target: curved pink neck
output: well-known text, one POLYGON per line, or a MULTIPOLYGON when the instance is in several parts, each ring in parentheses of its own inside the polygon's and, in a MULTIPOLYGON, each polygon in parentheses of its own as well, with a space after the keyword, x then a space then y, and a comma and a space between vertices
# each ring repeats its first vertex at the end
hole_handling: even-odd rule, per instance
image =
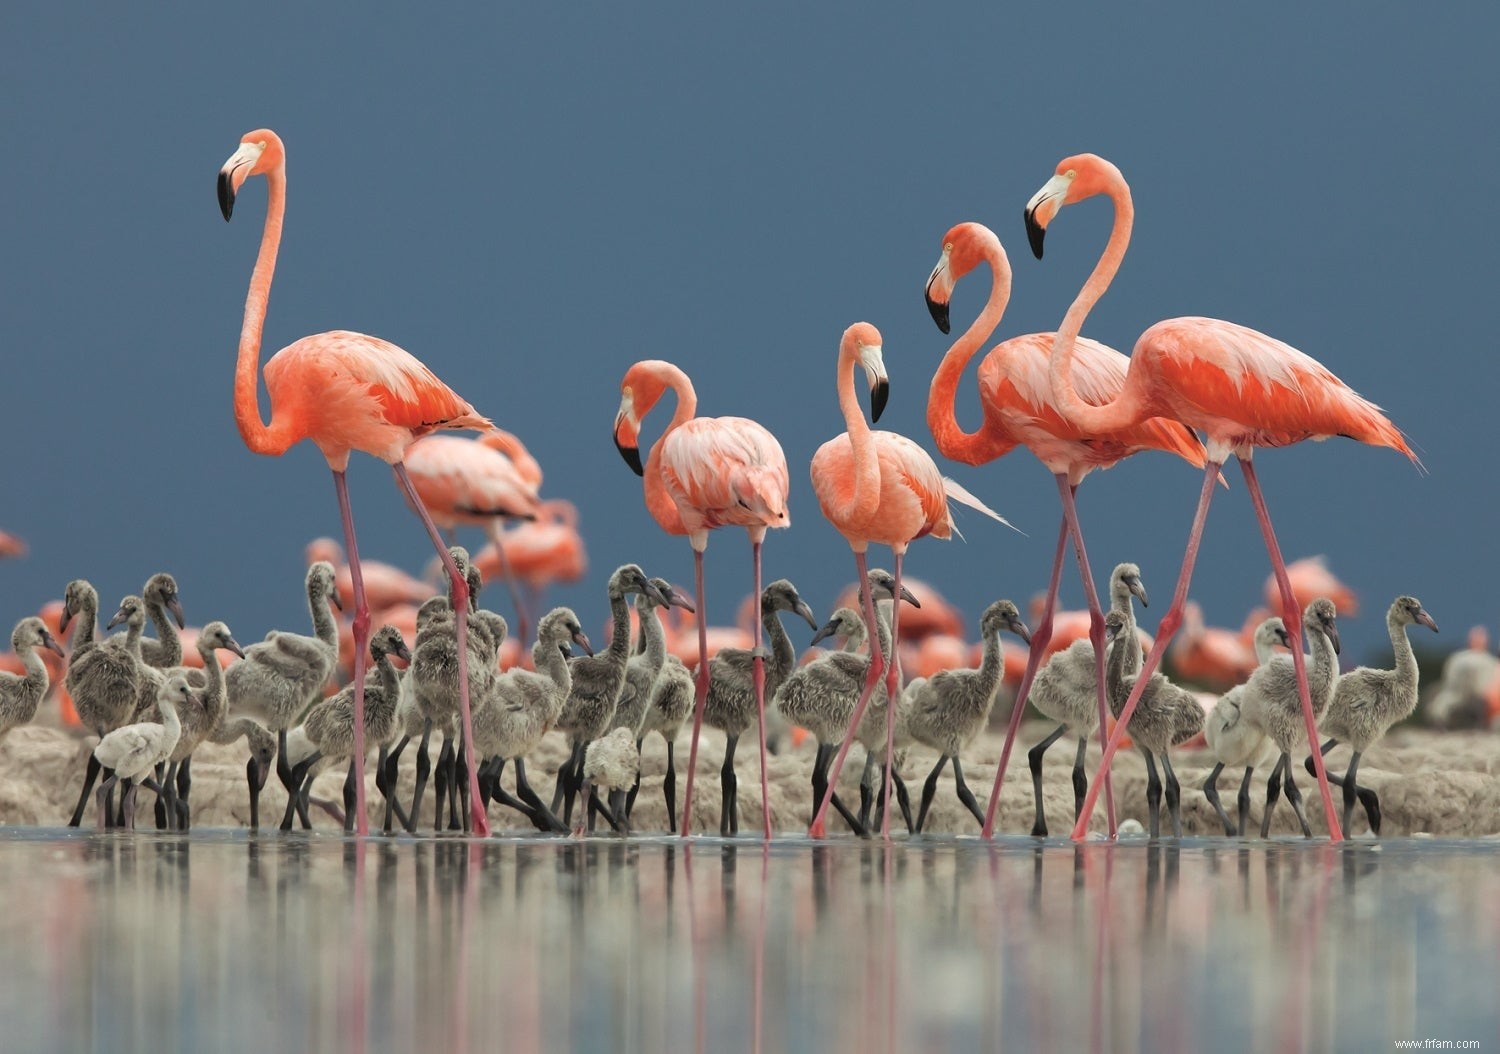
POLYGON ((855 338, 849 337, 841 344, 838 365, 837 391, 839 404, 846 424, 846 434, 852 448, 854 478, 848 501, 843 506, 832 509, 836 515, 847 518, 874 501, 880 489, 880 472, 869 425, 859 404, 852 375, 858 361, 858 346, 855 338))
POLYGON ((234 388, 234 410, 236 422, 243 440, 251 452, 278 456, 297 441, 286 420, 277 420, 273 405, 271 424, 262 423, 258 404, 259 354, 270 289, 275 267, 284 218, 286 189, 284 163, 267 173, 268 203, 261 244, 248 290, 236 365, 234 388))
POLYGON ((965 432, 956 420, 956 394, 963 373, 974 356, 997 327, 1004 314, 1011 294, 1012 272, 1006 255, 997 238, 987 238, 983 244, 983 254, 992 271, 992 285, 989 298, 982 312, 946 353, 931 382, 927 411, 927 422, 939 450, 945 457, 971 465, 983 464, 1004 454, 1008 448, 995 442, 983 428, 973 433, 965 432))
POLYGON ((674 365, 663 363, 654 373, 676 396, 676 405, 674 414, 662 434, 652 446, 647 459, 645 475, 645 498, 648 509, 663 529, 673 534, 688 534, 687 529, 675 502, 668 491, 662 477, 660 460, 665 437, 696 415, 696 393, 689 377, 674 365))
POLYGON ((1049 364, 1049 378, 1054 393, 1066 417, 1083 430, 1102 434, 1127 429, 1150 416, 1144 389, 1133 368, 1128 372, 1125 384, 1115 400, 1103 406, 1094 406, 1079 398, 1072 382, 1071 373, 1077 338, 1088 314, 1109 286, 1118 270, 1131 236, 1134 212, 1128 185, 1119 176, 1110 176, 1106 192, 1114 205, 1115 216, 1110 238, 1097 264, 1068 310, 1057 334, 1049 364))

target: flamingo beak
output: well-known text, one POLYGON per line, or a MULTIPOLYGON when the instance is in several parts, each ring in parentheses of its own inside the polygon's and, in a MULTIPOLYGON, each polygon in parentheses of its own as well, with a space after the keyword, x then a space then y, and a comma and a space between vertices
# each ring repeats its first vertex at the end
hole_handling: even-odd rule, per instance
POLYGON ((224 647, 242 659, 246 657, 241 645, 231 637, 225 640, 224 647))
POLYGON ((115 614, 106 625, 106 629, 112 629, 118 625, 126 621, 129 617, 125 609, 122 606, 115 614))
POLYGON ((1423 609, 1419 609, 1415 615, 1415 621, 1420 624, 1429 628, 1435 632, 1439 632, 1438 626, 1430 615, 1423 609))
POLYGON ((639 476, 644 476, 644 467, 640 457, 638 423, 635 417, 631 396, 627 395, 622 397, 622 404, 615 420, 613 431, 614 442, 620 454, 630 468, 639 476))
POLYGON ((794 608, 795 613, 802 617, 814 630, 819 628, 811 608, 805 601, 799 599, 794 608))
POLYGON ((954 284, 950 268, 951 249, 945 247, 938 263, 930 275, 925 290, 926 303, 931 316, 941 332, 946 335, 950 333, 950 316, 949 311, 951 295, 954 284))
POLYGON ((248 143, 241 143, 233 155, 224 163, 219 172, 217 190, 220 209, 226 222, 231 219, 237 192, 251 173, 265 149, 264 144, 248 143))
POLYGON ((663 607, 667 607, 671 605, 671 596, 659 588, 653 583, 647 580, 642 583, 644 593, 654 602, 659 606, 663 607))
POLYGON ((59 619, 59 632, 66 632, 68 626, 74 613, 69 605, 65 604, 64 608, 59 619))
POLYGON ((815 635, 810 642, 810 646, 814 646, 824 639, 834 636, 838 632, 839 624, 837 619, 833 619, 818 629, 815 635))
POLYGON ((668 598, 669 606, 675 606, 686 610, 690 613, 696 613, 695 608, 686 598, 685 595, 668 586, 662 593, 668 598))
POLYGON ((167 607, 180 629, 185 627, 185 619, 182 606, 179 599, 174 595, 167 603, 167 607))
POLYGON ((1336 654, 1341 654, 1341 644, 1339 634, 1336 625, 1327 625, 1326 631, 1336 654))
POLYGON ((581 629, 571 635, 573 642, 583 649, 586 655, 591 656, 594 654, 591 644, 586 634, 581 629))
POLYGON ((1026 206, 1024 216, 1029 245, 1037 259, 1043 259, 1043 243, 1047 227, 1063 205, 1074 177, 1070 174, 1055 174, 1030 200, 1026 206))
POLYGON ((329 594, 329 599, 336 609, 341 612, 345 609, 339 594, 337 588, 333 588, 329 594))
POLYGON ((1149 607, 1149 604, 1146 591, 1139 577, 1131 576, 1125 580, 1129 590, 1141 603, 1143 607, 1149 607))
POLYGON ((1007 622, 1008 627, 1016 635, 1029 645, 1031 642, 1031 634, 1029 629, 1021 619, 1017 618, 1010 618, 1007 622))
POLYGON ((908 588, 903 585, 901 591, 901 598, 913 607, 920 608, 921 604, 912 592, 908 588))
POLYGON ((42 641, 42 645, 55 653, 59 656, 65 656, 65 652, 57 640, 49 633, 44 631, 42 641))
POLYGON ((888 401, 889 387, 888 377, 883 362, 881 345, 861 345, 859 349, 859 360, 866 373, 871 392, 871 421, 877 423, 888 401))

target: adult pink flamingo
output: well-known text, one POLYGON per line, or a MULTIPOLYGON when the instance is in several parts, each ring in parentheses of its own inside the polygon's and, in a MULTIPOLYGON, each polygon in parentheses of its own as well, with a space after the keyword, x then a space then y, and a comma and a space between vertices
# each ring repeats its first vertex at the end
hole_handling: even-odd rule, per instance
POLYGON ((264 229, 247 296, 235 373, 234 414, 242 439, 253 453, 278 456, 304 438, 318 446, 333 473, 355 596, 354 759, 358 835, 367 836, 363 771, 364 684, 370 622, 345 475, 350 452, 357 449, 389 462, 401 489, 422 521, 449 574, 457 613, 460 699, 474 832, 486 836, 489 830, 473 764, 467 665, 467 587, 402 464, 406 449, 418 438, 439 428, 488 429, 493 425, 414 357, 394 344, 358 332, 332 331, 304 337, 276 353, 265 365, 264 377, 272 408, 270 424, 262 423, 258 402, 258 361, 268 299, 282 232, 286 193, 285 147, 273 130, 261 129, 246 134, 218 174, 218 201, 226 222, 231 218, 237 193, 251 175, 265 175, 269 189, 264 229))
POLYGON ((516 610, 518 637, 523 644, 530 639, 527 615, 498 543, 501 526, 506 519, 534 520, 541 510, 536 486, 507 451, 520 441, 498 430, 474 438, 440 434, 426 436, 412 445, 406 457, 407 470, 434 523, 450 535, 460 525, 483 527, 496 546, 500 573, 516 610))
MULTIPOLYGON (((878 421, 889 394, 880 332, 870 323, 858 322, 847 328, 840 341, 837 380, 838 400, 848 431, 821 445, 811 461, 810 475, 823 514, 849 543, 855 555, 862 607, 869 632, 871 662, 848 731, 833 764, 822 801, 818 803, 808 832, 815 838, 826 835, 824 819, 849 749, 855 738, 874 689, 884 673, 888 700, 898 699, 900 668, 897 658, 899 602, 893 604, 890 632, 892 655, 882 656, 874 609, 867 582, 867 548, 872 542, 892 547, 895 597, 902 597, 901 573, 904 554, 911 541, 927 535, 947 540, 954 532, 947 499, 951 496, 1005 523, 1001 517, 941 474, 931 456, 911 439, 888 431, 872 431, 859 406, 852 377, 856 364, 864 369, 871 392, 871 418, 878 421)), ((882 838, 889 839, 891 772, 896 706, 887 706, 887 747, 884 770, 882 838)))
MULTIPOLYGON (((1169 417, 1206 434, 1208 459, 1198 505, 1172 601, 1104 752, 1100 771, 1107 771, 1140 696, 1182 620, 1182 612, 1216 477, 1231 453, 1239 460, 1280 590, 1309 741, 1318 741, 1300 638, 1301 618, 1251 459, 1256 446, 1274 447, 1338 435, 1396 450, 1417 461, 1401 435, 1377 407, 1361 397, 1315 359, 1256 330, 1222 320, 1197 317, 1172 318, 1151 326, 1137 341, 1122 391, 1106 405, 1096 405, 1081 397, 1073 378, 1077 337, 1086 316, 1114 278, 1128 244, 1133 224, 1133 206, 1128 185, 1115 165, 1092 153, 1065 158, 1026 206, 1025 217, 1031 249, 1041 258, 1045 231, 1062 207, 1102 193, 1114 203, 1113 229, 1100 259, 1063 319, 1049 365, 1049 380, 1067 419, 1090 434, 1107 434, 1150 417, 1169 417)), ((1324 767, 1312 750, 1332 842, 1342 838, 1324 767)), ((1097 780, 1087 795, 1072 835, 1075 840, 1084 838, 1097 796, 1097 780)), ((1301 796, 1288 779, 1284 786, 1289 798, 1301 796)))
MULTIPOLYGON (((984 310, 947 352, 931 383, 927 421, 942 455, 969 464, 984 464, 1023 444, 1053 473, 1064 509, 1049 586, 1010 719, 983 826, 983 837, 992 838, 1002 782, 1033 678, 1049 651, 1062 563, 1070 535, 1088 603, 1088 632, 1096 658, 1100 742, 1103 746, 1109 722, 1104 679, 1104 617, 1092 577, 1075 503, 1076 488, 1090 471, 1110 468, 1131 454, 1152 449, 1173 453, 1200 469, 1204 462, 1203 446, 1189 429, 1174 421, 1151 418, 1104 435, 1082 433, 1059 410, 1046 374, 1054 333, 1038 333, 1013 337, 996 346, 983 360, 977 373, 984 421, 978 432, 965 433, 955 419, 956 390, 966 366, 998 325, 1010 298, 1012 270, 998 237, 985 226, 973 222, 956 225, 944 236, 941 256, 928 281, 925 293, 930 313, 942 332, 949 333, 949 307, 955 283, 981 263, 989 263, 993 283, 984 310)), ((1112 401, 1123 387, 1129 360, 1116 350, 1080 337, 1077 371, 1084 398, 1095 405, 1112 401)), ((1106 770, 1105 799, 1110 835, 1115 833, 1114 807, 1106 770)))
MULTIPOLYGON (((784 455, 775 437, 757 422, 738 417, 696 418, 696 395, 688 376, 673 364, 660 360, 644 360, 631 365, 621 382, 622 402, 614 424, 614 440, 623 458, 643 479, 647 509, 668 534, 687 535, 694 552, 697 617, 701 657, 707 655, 703 562, 709 530, 722 526, 744 526, 750 534, 754 572, 754 596, 761 596, 761 548, 767 528, 788 526, 789 475, 784 455), (643 467, 638 452, 640 422, 669 387, 676 395, 677 407, 664 433, 652 447, 643 467)), ((764 836, 771 838, 765 730, 764 667, 761 620, 754 621, 753 682, 756 690, 764 836)), ((699 658, 693 728, 683 806, 682 835, 690 835, 697 750, 710 676, 708 660, 699 658)))

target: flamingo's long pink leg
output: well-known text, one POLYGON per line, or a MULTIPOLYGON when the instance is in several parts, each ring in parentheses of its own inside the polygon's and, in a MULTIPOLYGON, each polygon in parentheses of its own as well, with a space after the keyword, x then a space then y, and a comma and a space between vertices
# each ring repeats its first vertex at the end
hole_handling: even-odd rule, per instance
MULTIPOLYGON (((467 626, 469 592, 466 579, 460 572, 410 479, 403 463, 397 461, 392 467, 398 483, 405 492, 424 525, 450 579, 455 617, 460 709, 464 759, 469 787, 469 804, 472 832, 481 837, 488 837, 490 833, 484 801, 480 796, 474 754, 468 671, 467 626)), ((356 765, 361 757, 360 740, 356 740, 356 765)), ((356 790, 362 800, 362 782, 356 790)), ((361 720, 356 716, 356 728, 361 720)))
POLYGON ((1329 787, 1322 752, 1317 748, 1318 734, 1310 696, 1310 692, 1301 640, 1302 614, 1298 607, 1252 462, 1249 458, 1241 456, 1239 460, 1278 584, 1284 609, 1283 620, 1287 630, 1311 753, 1325 810, 1331 843, 1342 841, 1342 832, 1329 787))
POLYGON ((699 643, 699 651, 694 710, 694 718, 684 795, 681 836, 687 838, 691 833, 692 802, 696 770, 696 759, 703 715, 710 682, 710 674, 707 653, 707 627, 704 589, 703 552, 695 548, 695 593, 699 643))
POLYGON ((364 756, 364 687, 371 616, 365 594, 345 471, 334 470, 333 474, 350 568, 355 607, 353 619, 354 651, 354 679, 353 760, 355 780, 356 835, 361 838, 368 836, 368 822, 366 816, 363 770, 364 756))
POLYGON ((1033 627, 1027 665, 1018 689, 986 813, 982 837, 988 839, 993 837, 1001 788, 1012 748, 1033 680, 1052 636, 1054 612, 1068 536, 1068 526, 1065 518, 1061 525, 1041 622, 1037 627, 1033 627))
POLYGON ((759 741, 760 777, 764 835, 766 841, 772 838, 771 817, 769 805, 767 755, 765 723, 765 676, 764 661, 761 655, 762 644, 763 620, 760 608, 762 592, 761 550, 764 528, 751 531, 754 574, 754 593, 756 612, 753 629, 755 656, 753 660, 753 680, 756 697, 759 741))
POLYGON ((1071 834, 1072 840, 1081 841, 1086 838, 1090 819, 1097 800, 1103 775, 1108 771, 1141 695, 1158 667, 1169 642, 1182 622, 1182 614, 1210 503, 1223 463, 1210 460, 1206 464, 1203 486, 1170 607, 1161 620, 1153 646, 1145 658, 1135 685, 1116 722, 1115 729, 1105 746, 1098 773, 1086 794, 1081 811, 1071 834))
POLYGON ((864 686, 852 717, 848 731, 831 769, 823 799, 817 806, 809 831, 810 837, 819 838, 826 836, 825 815, 836 789, 837 779, 874 690, 884 670, 884 660, 879 643, 875 610, 867 578, 867 564, 865 551, 857 551, 855 555, 858 577, 857 581, 869 634, 870 662, 864 686))
MULTIPOLYGON (((1099 737, 1101 748, 1106 744, 1109 712, 1106 695, 1105 676, 1105 637, 1104 616, 1091 571, 1076 508, 1076 486, 1070 484, 1065 474, 1058 473, 1056 479, 1064 510, 1064 517, 1072 537, 1090 614, 1090 640, 1094 650, 1099 718, 1099 737)), ((1103 768, 1100 777, 1104 782, 1108 835, 1113 840, 1117 831, 1110 770, 1103 768)))
MULTIPOLYGON (((887 715, 887 742, 885 751, 881 836, 884 841, 889 842, 890 834, 890 813, 895 720, 900 691, 900 666, 897 634, 901 601, 901 578, 904 553, 898 547, 893 556, 894 597, 891 621, 891 648, 886 667, 887 715)), ((857 729, 857 724, 850 727, 852 731, 857 729)))

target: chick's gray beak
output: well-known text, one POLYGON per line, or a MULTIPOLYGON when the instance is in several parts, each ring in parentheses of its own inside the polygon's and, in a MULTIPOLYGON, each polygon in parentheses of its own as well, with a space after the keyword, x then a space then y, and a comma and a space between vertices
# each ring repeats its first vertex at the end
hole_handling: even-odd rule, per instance
POLYGON ((1143 607, 1148 607, 1149 603, 1147 593, 1141 580, 1137 577, 1133 577, 1127 580, 1127 585, 1130 591, 1141 603, 1143 607))
POLYGON ((106 629, 111 629, 124 622, 128 619, 128 614, 122 607, 109 621, 106 626, 106 629))
POLYGON ((1439 632, 1438 626, 1429 614, 1423 609, 1419 609, 1415 616, 1416 622, 1429 628, 1435 632, 1439 632))
POLYGON ((185 619, 182 606, 179 598, 174 595, 167 603, 168 608, 179 628, 185 628, 185 619))
POLYGON ((814 646, 824 639, 834 636, 837 632, 838 626, 837 620, 831 620, 819 629, 810 642, 810 646, 814 646))
POLYGON ((806 602, 799 599, 794 608, 795 613, 802 617, 815 630, 819 628, 813 612, 810 607, 806 602))
POLYGON ((901 598, 913 607, 920 608, 921 604, 910 590, 903 585, 901 591, 901 598))
POLYGON ((1009 626, 1012 631, 1025 642, 1029 645, 1031 641, 1031 634, 1029 629, 1023 621, 1017 618, 1009 621, 1009 626))
POLYGON ((589 640, 585 633, 581 630, 572 634, 572 638, 573 642, 583 649, 586 655, 592 656, 594 653, 589 640))
POLYGON ((225 648, 241 658, 246 657, 243 649, 237 641, 230 637, 225 642, 225 648))
POLYGON ((654 602, 660 606, 665 607, 670 606, 671 601, 668 595, 647 579, 642 584, 643 592, 654 602))

